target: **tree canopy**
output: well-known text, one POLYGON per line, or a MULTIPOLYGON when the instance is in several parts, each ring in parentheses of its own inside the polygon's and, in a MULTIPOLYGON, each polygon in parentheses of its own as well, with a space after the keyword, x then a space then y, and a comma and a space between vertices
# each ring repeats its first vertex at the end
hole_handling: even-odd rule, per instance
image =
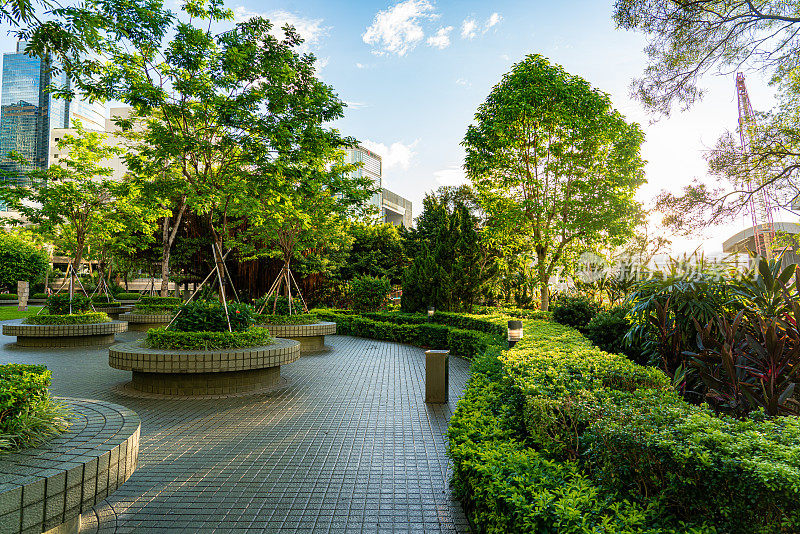
POLYGON ((542 309, 547 309, 549 301, 548 282, 555 271, 580 252, 623 242, 641 219, 642 211, 634 196, 636 189, 645 182, 640 149, 644 136, 637 123, 629 123, 612 107, 608 95, 592 88, 584 79, 570 74, 538 55, 529 55, 504 76, 479 108, 462 144, 466 150, 465 169, 475 188, 478 200, 486 215, 486 239, 508 253, 530 254, 538 270, 542 309))

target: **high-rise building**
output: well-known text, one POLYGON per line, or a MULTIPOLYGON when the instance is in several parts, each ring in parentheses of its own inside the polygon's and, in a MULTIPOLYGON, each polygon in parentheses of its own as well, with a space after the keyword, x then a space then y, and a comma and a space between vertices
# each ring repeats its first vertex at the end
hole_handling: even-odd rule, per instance
POLYGON ((105 130, 105 106, 100 103, 91 103, 78 99, 70 101, 53 97, 47 88, 64 86, 67 82, 64 72, 53 72, 50 58, 29 57, 24 52, 26 42, 18 42, 16 52, 3 54, 2 83, 2 95, 0 99, 0 169, 3 178, 25 183, 28 172, 37 168, 44 169, 48 167, 50 136, 51 131, 56 128, 68 128, 74 125, 75 119, 79 119, 87 130, 105 130), (26 163, 22 163, 8 156, 11 151, 25 158, 26 163))
POLYGON ((381 156, 361 146, 346 150, 345 162, 350 164, 363 162, 362 166, 354 172, 357 177, 368 176, 378 186, 378 190, 368 202, 376 207, 381 221, 404 226, 410 229, 412 222, 412 202, 384 188, 382 178, 382 161, 381 156))

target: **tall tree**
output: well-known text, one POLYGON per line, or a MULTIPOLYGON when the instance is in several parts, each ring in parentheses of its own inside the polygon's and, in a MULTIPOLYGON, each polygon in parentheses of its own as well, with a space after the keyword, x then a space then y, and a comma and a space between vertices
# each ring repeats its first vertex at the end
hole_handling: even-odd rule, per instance
POLYGON ((645 181, 640 149, 644 136, 637 123, 628 123, 612 107, 608 95, 590 87, 586 81, 565 71, 538 55, 529 55, 507 73, 479 108, 462 144, 466 150, 465 168, 487 217, 486 238, 506 251, 526 249, 536 263, 542 309, 549 309, 549 280, 559 266, 563 266, 574 254, 596 247, 622 242, 630 235, 642 215, 641 207, 634 199, 635 190, 645 181))
MULTIPOLYGON (((246 218, 256 218, 255 227, 263 222, 253 205, 274 206, 273 215, 287 220, 287 228, 312 225, 306 214, 296 219, 279 204, 281 199, 293 198, 295 191, 335 185, 347 180, 341 173, 336 177, 327 166, 338 150, 352 143, 324 123, 342 117, 344 106, 331 89, 315 77, 315 57, 296 52, 302 40, 291 26, 283 27, 283 38, 275 38, 271 22, 258 16, 234 25, 230 30, 214 32, 233 17, 219 0, 198 0, 182 5, 183 16, 177 17, 157 5, 150 19, 149 40, 123 36, 118 42, 104 41, 102 46, 112 60, 102 65, 90 64, 80 89, 94 97, 122 101, 134 107, 134 118, 118 121, 124 131, 139 132, 137 147, 140 156, 129 162, 137 173, 161 181, 166 170, 177 169, 169 178, 177 180, 178 196, 164 195, 162 199, 178 201, 169 205, 174 220, 162 222, 165 260, 182 206, 207 219, 216 250, 214 257, 222 273, 221 253, 246 218)), ((163 271, 162 286, 168 274, 163 271)))

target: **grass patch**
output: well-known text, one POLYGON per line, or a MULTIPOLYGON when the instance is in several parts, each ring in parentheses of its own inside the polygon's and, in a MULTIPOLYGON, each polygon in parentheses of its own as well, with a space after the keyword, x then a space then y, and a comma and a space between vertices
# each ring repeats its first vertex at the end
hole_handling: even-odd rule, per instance
POLYGON ((10 320, 15 319, 26 318, 37 313, 41 310, 43 306, 29 306, 27 311, 19 311, 16 307, 12 306, 6 307, 0 307, 0 321, 10 320))
POLYGON ((111 320, 107 314, 100 312, 85 312, 85 313, 62 315, 51 314, 32 315, 26 318, 25 323, 37 325, 73 325, 92 324, 110 322, 111 320))

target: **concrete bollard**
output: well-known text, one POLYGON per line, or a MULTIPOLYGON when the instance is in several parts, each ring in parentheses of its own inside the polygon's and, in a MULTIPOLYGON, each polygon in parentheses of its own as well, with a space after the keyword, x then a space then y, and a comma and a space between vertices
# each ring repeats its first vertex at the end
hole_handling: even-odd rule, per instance
POLYGON ((426 366, 425 401, 429 403, 448 403, 449 381, 449 350, 425 350, 426 360, 426 366))

